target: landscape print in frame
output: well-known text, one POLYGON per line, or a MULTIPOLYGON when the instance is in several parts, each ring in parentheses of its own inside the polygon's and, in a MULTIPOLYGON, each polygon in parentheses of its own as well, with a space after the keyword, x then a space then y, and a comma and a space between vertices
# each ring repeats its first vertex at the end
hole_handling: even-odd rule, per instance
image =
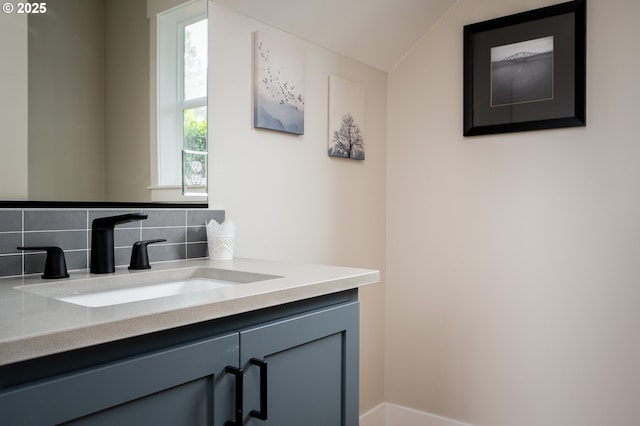
POLYGON ((586 125, 586 0, 577 0, 464 26, 464 112, 463 135, 468 136, 586 125))
POLYGON ((304 135, 304 82, 305 78, 304 61, 304 52, 302 48, 290 42, 269 35, 263 32, 256 31, 254 35, 255 71, 254 104, 254 127, 278 131, 300 135, 304 135))
POLYGON ((365 159, 364 133, 365 113, 365 90, 364 85, 333 75, 329 76, 329 123, 328 156, 361 160, 365 159))

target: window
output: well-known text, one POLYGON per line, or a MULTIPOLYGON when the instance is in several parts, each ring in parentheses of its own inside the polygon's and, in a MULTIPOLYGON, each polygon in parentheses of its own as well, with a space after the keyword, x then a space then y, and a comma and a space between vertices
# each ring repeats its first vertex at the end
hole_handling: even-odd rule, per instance
POLYGON ((181 186, 183 195, 204 195, 207 191, 207 70, 208 61, 206 2, 199 1, 188 3, 158 15, 158 186, 181 186))

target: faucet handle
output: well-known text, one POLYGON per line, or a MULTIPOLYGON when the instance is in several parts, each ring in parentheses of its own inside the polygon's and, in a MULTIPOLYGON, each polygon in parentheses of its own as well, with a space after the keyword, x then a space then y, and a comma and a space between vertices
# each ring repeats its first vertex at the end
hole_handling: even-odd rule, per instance
POLYGON ((54 246, 32 246, 28 247, 17 247, 18 250, 31 250, 46 251, 47 255, 45 263, 44 273, 41 278, 48 279, 56 279, 69 277, 67 270, 64 252, 60 247, 54 246))
POLYGON ((138 241, 133 244, 130 263, 129 269, 147 269, 151 268, 149 263, 147 245, 154 243, 165 242, 167 239, 155 239, 153 240, 148 240, 138 241))

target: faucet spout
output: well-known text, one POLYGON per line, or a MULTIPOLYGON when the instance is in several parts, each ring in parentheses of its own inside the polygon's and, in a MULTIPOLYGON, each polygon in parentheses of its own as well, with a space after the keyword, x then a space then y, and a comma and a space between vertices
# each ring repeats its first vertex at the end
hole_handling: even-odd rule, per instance
POLYGON ((114 247, 114 227, 119 224, 147 219, 148 215, 139 213, 130 213, 121 215, 93 219, 92 226, 91 255, 90 272, 97 274, 111 273, 115 272, 114 247))

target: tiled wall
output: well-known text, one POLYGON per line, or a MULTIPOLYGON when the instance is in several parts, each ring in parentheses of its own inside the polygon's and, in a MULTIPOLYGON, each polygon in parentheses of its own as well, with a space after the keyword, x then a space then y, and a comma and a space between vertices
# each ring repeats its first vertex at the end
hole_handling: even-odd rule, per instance
POLYGON ((205 223, 213 219, 222 222, 225 217, 225 211, 201 209, 151 209, 147 210, 83 209, 0 209, 0 277, 15 276, 26 274, 39 274, 43 272, 46 255, 42 252, 22 252, 16 248, 22 246, 59 246, 64 250, 68 271, 87 269, 90 261, 91 225, 94 218, 137 212, 148 214, 148 219, 141 221, 122 224, 115 227, 115 266, 125 266, 129 264, 132 245, 137 241, 162 238, 168 241, 149 245, 148 250, 150 263, 207 256, 206 232, 205 223))

